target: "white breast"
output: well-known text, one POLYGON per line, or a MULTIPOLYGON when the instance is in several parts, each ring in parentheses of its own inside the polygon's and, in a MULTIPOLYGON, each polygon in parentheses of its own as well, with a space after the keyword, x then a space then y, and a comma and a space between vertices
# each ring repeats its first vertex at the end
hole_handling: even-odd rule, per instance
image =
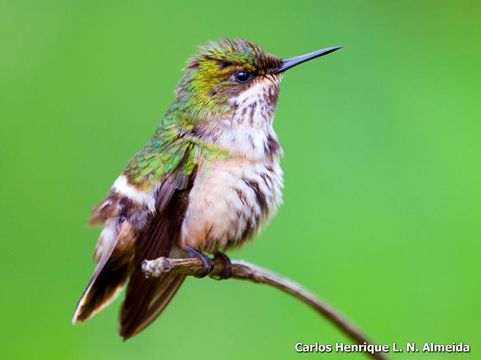
POLYGON ((277 159, 266 161, 256 161, 239 158, 234 159, 205 161, 199 166, 194 184, 189 196, 189 202, 182 228, 181 240, 183 245, 187 245, 201 251, 212 252, 239 245, 241 241, 251 238, 257 233, 259 229, 275 212, 281 202, 282 172, 277 159))

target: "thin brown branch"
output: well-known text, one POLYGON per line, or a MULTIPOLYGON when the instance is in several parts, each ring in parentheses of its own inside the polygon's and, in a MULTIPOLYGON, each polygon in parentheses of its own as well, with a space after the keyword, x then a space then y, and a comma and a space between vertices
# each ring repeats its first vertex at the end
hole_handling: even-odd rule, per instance
MULTIPOLYGON (((244 261, 232 260, 232 278, 243 280, 248 280, 256 283, 269 285, 289 294, 306 304, 328 320, 355 343, 372 345, 373 343, 355 326, 336 310, 324 301, 292 280, 281 277, 270 271, 244 261)), ((145 260, 142 265, 142 269, 146 277, 159 277, 162 273, 171 272, 194 276, 200 276, 205 272, 201 261, 197 258, 169 258, 161 257, 154 260, 145 260)), ((214 266, 208 275, 211 278, 219 279, 225 271, 225 263, 218 259, 214 259, 214 266)), ((367 353, 365 354, 374 359, 383 360, 388 358, 382 353, 367 353)))

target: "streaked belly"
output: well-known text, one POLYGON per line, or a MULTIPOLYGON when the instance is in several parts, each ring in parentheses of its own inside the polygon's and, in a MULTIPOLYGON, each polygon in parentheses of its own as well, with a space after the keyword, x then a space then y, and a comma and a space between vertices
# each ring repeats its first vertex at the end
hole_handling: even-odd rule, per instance
POLYGON ((193 187, 189 195, 189 202, 182 228, 181 242, 198 250, 211 253, 219 250, 223 250, 240 245, 245 240, 253 238, 259 230, 273 215, 282 201, 282 171, 277 160, 271 161, 254 161, 243 159, 230 159, 207 161, 201 164, 197 172, 193 187))

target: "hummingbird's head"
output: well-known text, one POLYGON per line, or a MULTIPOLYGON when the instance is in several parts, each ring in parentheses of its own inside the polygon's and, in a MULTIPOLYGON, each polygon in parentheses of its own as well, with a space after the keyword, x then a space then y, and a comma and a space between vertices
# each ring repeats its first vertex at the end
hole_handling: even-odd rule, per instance
POLYGON ((232 40, 224 39, 219 42, 211 42, 207 45, 200 48, 199 54, 189 60, 183 77, 177 89, 177 95, 178 103, 186 106, 193 117, 203 121, 228 118, 233 116, 236 110, 240 106, 239 99, 251 103, 256 102, 259 97, 265 96, 263 101, 270 107, 275 106, 278 92, 278 84, 282 74, 275 71, 283 64, 281 59, 266 53, 257 45, 245 40, 232 40))
POLYGON ((301 63, 336 50, 340 47, 328 48, 294 58, 285 60, 267 53, 259 46, 246 40, 237 40, 223 39, 218 42, 212 42, 200 48, 200 52, 188 61, 184 74, 177 88, 175 101, 169 111, 177 113, 177 121, 181 121, 190 127, 194 127, 198 133, 208 134, 215 139, 225 136, 225 132, 230 132, 229 136, 240 136, 240 129, 244 130, 261 129, 265 132, 271 129, 272 120, 276 105, 279 91, 279 85, 283 72, 301 63))

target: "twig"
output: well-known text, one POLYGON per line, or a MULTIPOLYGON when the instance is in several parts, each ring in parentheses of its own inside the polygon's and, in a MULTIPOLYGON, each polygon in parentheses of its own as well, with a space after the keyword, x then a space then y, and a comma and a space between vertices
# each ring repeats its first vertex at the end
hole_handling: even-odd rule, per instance
MULTIPOLYGON (((292 295, 309 306, 336 326, 341 331, 357 344, 362 344, 373 345, 373 343, 357 328, 336 310, 328 304, 290 279, 283 278, 270 271, 244 261, 232 260, 232 278, 251 281, 255 283, 266 284, 292 295)), ((154 260, 144 260, 142 266, 142 270, 147 277, 159 277, 162 273, 171 272, 194 276, 199 276, 204 273, 204 269, 201 260, 197 258, 169 258, 161 257, 154 260)), ((213 267, 208 276, 212 278, 218 279, 225 273, 225 263, 215 258, 213 267)), ((366 352, 367 355, 374 359, 383 360, 388 360, 384 354, 376 352, 366 352)))

